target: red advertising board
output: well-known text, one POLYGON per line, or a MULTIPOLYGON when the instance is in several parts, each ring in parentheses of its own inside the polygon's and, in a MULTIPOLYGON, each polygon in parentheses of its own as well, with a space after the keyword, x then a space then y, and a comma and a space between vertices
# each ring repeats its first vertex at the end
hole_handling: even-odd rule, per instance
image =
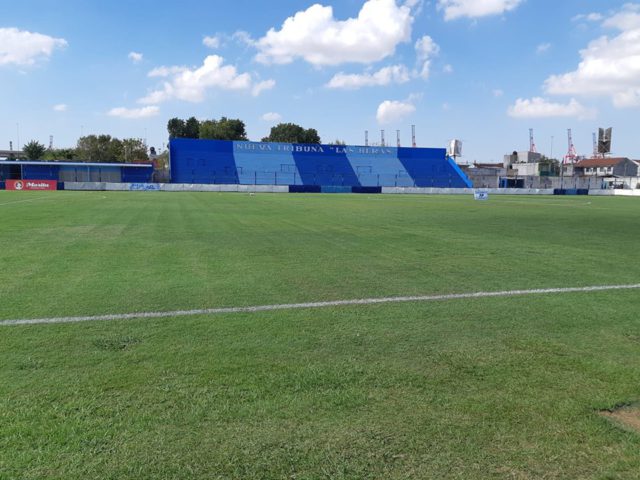
POLYGON ((5 185, 6 190, 50 190, 57 190, 57 181, 49 180, 6 180, 5 185))

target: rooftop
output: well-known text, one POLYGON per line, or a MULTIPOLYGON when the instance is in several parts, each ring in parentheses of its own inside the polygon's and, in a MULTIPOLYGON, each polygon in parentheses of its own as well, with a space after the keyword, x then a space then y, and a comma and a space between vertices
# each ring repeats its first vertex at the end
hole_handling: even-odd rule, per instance
POLYGON ((611 157, 609 158, 596 158, 586 159, 576 163, 574 167, 583 168, 611 167, 612 167, 624 161, 628 161, 629 159, 625 157, 611 157))

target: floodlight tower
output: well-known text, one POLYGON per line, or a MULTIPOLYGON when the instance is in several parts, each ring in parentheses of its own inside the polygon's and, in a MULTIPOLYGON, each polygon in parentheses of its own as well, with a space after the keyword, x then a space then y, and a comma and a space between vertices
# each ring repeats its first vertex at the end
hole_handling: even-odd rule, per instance
POLYGON ((385 143, 385 131, 383 130, 381 130, 381 145, 382 147, 386 146, 385 143))
POLYGON ((594 131, 592 134, 593 148, 593 158, 599 157, 598 156, 598 148, 597 135, 594 131))
POLYGON ((530 152, 537 153, 537 149, 535 144, 534 137, 533 129, 531 128, 529 129, 530 143, 530 152))
POLYGON ((570 163, 572 164, 576 162, 575 161, 577 157, 577 153, 575 147, 573 143, 572 134, 572 130, 568 128, 568 151, 564 158, 563 164, 570 163))
POLYGON ((416 129, 415 125, 412 125, 412 147, 415 148, 416 148, 417 144, 416 143, 416 129))
POLYGON ((369 146, 369 134, 368 130, 365 130, 365 146, 369 146))
POLYGON ((401 147, 400 134, 400 130, 396 130, 397 138, 397 147, 399 148, 401 147))

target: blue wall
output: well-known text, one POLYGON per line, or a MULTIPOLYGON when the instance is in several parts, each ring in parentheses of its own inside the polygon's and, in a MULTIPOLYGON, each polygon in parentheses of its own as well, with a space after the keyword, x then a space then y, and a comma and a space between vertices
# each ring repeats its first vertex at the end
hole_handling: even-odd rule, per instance
POLYGON ((82 181, 102 181, 136 183, 146 183, 151 181, 153 169, 148 167, 132 167, 106 166, 97 164, 71 165, 63 163, 45 162, 38 164, 27 164, 21 165, 17 161, 16 164, 0 164, 0 181, 12 178, 27 180, 82 181))
POLYGON ((373 147, 218 141, 212 140, 174 139, 170 141, 171 177, 173 183, 218 184, 238 184, 345 186, 367 187, 374 186, 403 186, 463 188, 472 186, 469 179, 447 155, 445 149, 373 147))

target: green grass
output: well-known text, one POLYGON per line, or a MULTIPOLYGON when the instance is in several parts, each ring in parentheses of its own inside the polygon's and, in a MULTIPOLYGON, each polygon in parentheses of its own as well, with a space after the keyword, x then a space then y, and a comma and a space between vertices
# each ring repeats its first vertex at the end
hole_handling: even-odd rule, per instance
MULTIPOLYGON (((579 478, 614 479, 639 478, 640 436, 597 415, 599 410, 640 400, 640 296, 638 290, 369 306, 80 324, 0 327, 0 479, 88 478, 352 478, 579 478)), ((638 283, 639 202, 631 198, 492 197, 486 204, 467 197, 117 193, 0 193, 0 319, 154 311, 419 294, 638 283)))

